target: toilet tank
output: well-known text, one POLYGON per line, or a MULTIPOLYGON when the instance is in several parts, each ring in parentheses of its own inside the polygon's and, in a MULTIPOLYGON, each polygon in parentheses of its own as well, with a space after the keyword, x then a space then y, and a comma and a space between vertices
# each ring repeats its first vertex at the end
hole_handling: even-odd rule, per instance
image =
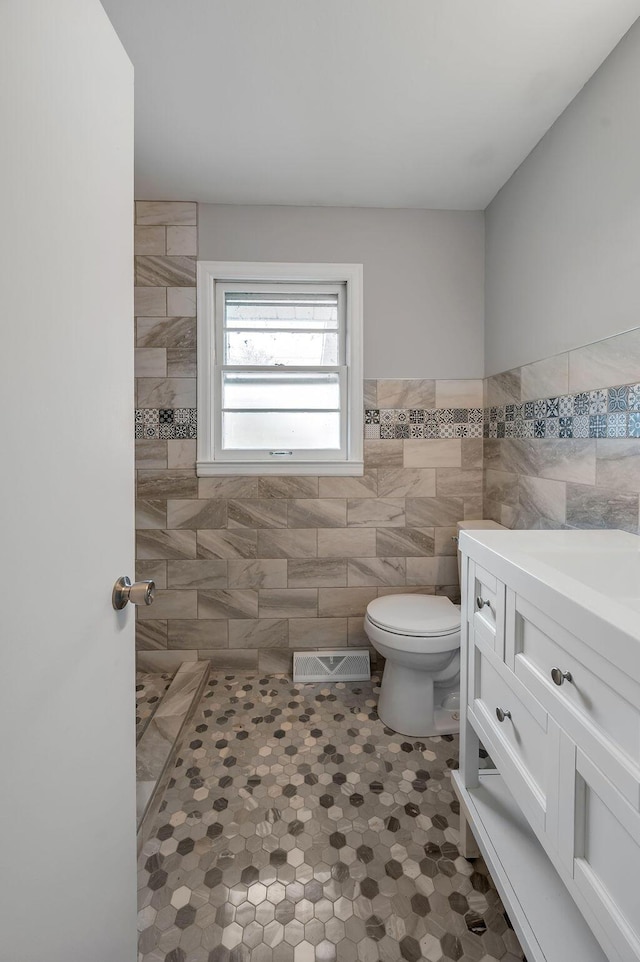
MULTIPOLYGON (((466 530, 500 529, 502 530, 506 530, 504 526, 494 521, 480 519, 482 520, 471 520, 459 522, 457 524, 458 537, 461 531, 466 530)), ((460 584, 461 584, 461 557, 459 549, 457 553, 458 572, 460 584)))

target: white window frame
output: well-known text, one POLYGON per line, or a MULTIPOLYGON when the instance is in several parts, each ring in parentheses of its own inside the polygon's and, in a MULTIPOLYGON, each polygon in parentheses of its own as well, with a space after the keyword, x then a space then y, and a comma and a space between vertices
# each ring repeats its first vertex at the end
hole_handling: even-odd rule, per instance
POLYGON ((201 261, 197 268, 197 302, 198 414, 197 473, 201 477, 236 474, 312 475, 363 475, 363 266, 358 264, 255 263, 201 261), (346 378, 346 408, 342 412, 346 449, 337 455, 335 451, 313 451, 275 462, 267 452, 263 457, 256 457, 254 451, 238 455, 220 451, 217 427, 220 408, 220 390, 216 367, 216 351, 220 349, 222 325, 219 321, 222 301, 218 294, 221 284, 241 282, 258 285, 305 284, 344 285, 344 358, 340 358, 342 369, 341 376, 346 378))

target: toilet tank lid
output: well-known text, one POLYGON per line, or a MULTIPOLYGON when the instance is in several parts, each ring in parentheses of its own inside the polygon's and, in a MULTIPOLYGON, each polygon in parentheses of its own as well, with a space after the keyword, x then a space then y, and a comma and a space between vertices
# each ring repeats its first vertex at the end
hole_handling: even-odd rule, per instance
POLYGON ((490 530, 495 529, 506 530, 504 526, 492 520, 469 520, 467 521, 462 521, 457 523, 457 527, 458 531, 467 530, 490 530))
POLYGON ((460 629, 461 619, 460 610, 447 596, 435 596, 416 593, 383 596, 369 603, 367 610, 370 619, 380 627, 402 634, 422 636, 448 634, 460 629))

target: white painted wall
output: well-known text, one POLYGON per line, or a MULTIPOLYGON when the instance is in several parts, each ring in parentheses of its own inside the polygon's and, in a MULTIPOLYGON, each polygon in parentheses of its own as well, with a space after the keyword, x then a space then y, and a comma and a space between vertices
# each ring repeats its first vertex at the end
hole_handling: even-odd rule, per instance
POLYGON ((640 24, 639 20, 491 203, 486 212, 486 375, 490 375, 637 327, 640 322, 640 24))
POLYGON ((134 661, 133 614, 111 609, 111 588, 118 575, 133 573, 133 336, 132 242, 133 204, 133 70, 98 0, 2 0, 0 7, 0 209, 0 408, 2 416, 0 495, 0 962, 132 962, 136 955, 134 661))
POLYGON ((199 258, 203 260, 225 260, 362 263, 364 267, 364 344, 365 378, 477 378, 483 376, 484 228, 483 212, 335 208, 210 205, 199 205, 199 258))

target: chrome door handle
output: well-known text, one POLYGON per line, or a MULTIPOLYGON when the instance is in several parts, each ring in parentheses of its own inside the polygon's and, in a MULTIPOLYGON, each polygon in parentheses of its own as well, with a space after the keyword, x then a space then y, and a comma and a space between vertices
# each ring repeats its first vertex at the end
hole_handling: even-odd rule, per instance
POLYGON ((551 669, 551 677, 553 681, 557 686, 561 686, 565 681, 572 682, 572 676, 570 672, 566 671, 563 672, 559 667, 555 667, 551 669))
POLYGON ((496 715, 499 722, 504 722, 505 718, 511 719, 511 712, 507 709, 503 709, 498 707, 496 710, 496 715))
POLYGON ((112 594, 112 605, 115 610, 121 610, 130 602, 136 605, 151 605, 154 599, 156 590, 155 582, 150 580, 137 582, 132 584, 131 580, 126 576, 122 576, 115 583, 112 594))
POLYGON ((485 607, 491 608, 491 602, 488 600, 484 600, 479 595, 476 599, 476 604, 478 611, 485 607))

